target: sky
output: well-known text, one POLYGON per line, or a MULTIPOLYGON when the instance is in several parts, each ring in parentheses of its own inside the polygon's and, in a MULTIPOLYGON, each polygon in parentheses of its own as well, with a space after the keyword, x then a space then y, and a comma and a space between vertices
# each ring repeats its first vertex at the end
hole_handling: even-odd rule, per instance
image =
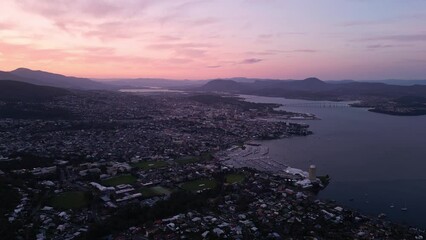
POLYGON ((82 77, 99 78, 123 78, 146 77, 182 79, 205 79, 235 77, 246 77, 288 79, 301 79, 313 76, 326 80, 426 79, 426 0, 420 0, 121 0, 1 0, 0 15, 0 70, 7 71, 22 67, 82 77))

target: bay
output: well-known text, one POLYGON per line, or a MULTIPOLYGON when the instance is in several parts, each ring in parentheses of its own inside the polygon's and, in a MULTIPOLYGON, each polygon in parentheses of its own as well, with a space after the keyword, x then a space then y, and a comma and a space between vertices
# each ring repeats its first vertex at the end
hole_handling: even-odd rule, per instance
POLYGON ((247 101, 265 103, 277 103, 285 105, 279 109, 288 111, 314 114, 322 120, 307 120, 297 121, 309 124, 314 134, 306 137, 296 137, 267 141, 263 141, 264 145, 269 147, 272 158, 290 166, 306 170, 311 164, 315 164, 319 175, 329 174, 332 180, 328 187, 319 194, 319 198, 335 200, 342 205, 374 216, 384 212, 390 220, 426 229, 426 116, 416 116, 412 117, 387 115, 370 112, 366 109, 349 107, 348 102, 312 101, 241 95, 247 101), (402 211, 401 208, 408 208, 408 211, 402 211))

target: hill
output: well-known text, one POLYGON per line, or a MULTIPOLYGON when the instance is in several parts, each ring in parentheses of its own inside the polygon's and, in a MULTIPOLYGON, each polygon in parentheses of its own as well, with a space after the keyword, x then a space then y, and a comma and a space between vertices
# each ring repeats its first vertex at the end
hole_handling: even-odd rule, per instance
POLYGON ((397 98, 407 96, 426 96, 426 86, 422 85, 406 86, 391 85, 383 83, 357 82, 350 81, 339 83, 331 83, 322 81, 316 78, 308 78, 304 80, 258 80, 254 82, 238 82, 231 80, 212 80, 196 90, 224 92, 242 94, 248 94, 264 96, 293 98, 317 100, 353 100, 368 97, 376 97, 397 98))
POLYGON ((71 93, 67 90, 63 89, 54 87, 36 85, 23 82, 7 80, 0 80, 0 100, 7 101, 25 101, 44 100, 49 99, 54 97, 63 96, 71 93))
POLYGON ((9 72, 4 71, 0 71, 0 80, 9 80, 25 82, 30 81, 32 80, 28 79, 27 79, 13 74, 9 72))
POLYGON ((116 86, 118 88, 146 88, 150 87, 169 88, 180 88, 200 86, 208 82, 207 80, 177 80, 157 78, 138 78, 134 79, 98 79, 110 85, 116 86))
POLYGON ((426 85, 414 85, 410 86, 392 85, 381 83, 347 81, 339 82, 325 82, 315 78, 308 78, 308 79, 296 81, 272 80, 258 80, 254 82, 238 82, 230 80, 214 80, 209 82, 196 90, 211 92, 223 92, 237 94, 243 94, 274 97, 281 97, 295 99, 322 100, 336 101, 351 100, 361 100, 361 102, 351 105, 355 107, 366 107, 371 108, 370 111, 394 115, 404 115, 409 116, 422 115, 426 115, 426 85))
POLYGON ((25 82, 38 85, 57 87, 61 88, 80 89, 86 90, 103 89, 113 89, 113 87, 109 85, 97 82, 90 79, 84 78, 71 77, 53 73, 42 71, 37 71, 25 68, 19 68, 10 72, 3 72, 0 75, 0 80, 13 80, 25 82))

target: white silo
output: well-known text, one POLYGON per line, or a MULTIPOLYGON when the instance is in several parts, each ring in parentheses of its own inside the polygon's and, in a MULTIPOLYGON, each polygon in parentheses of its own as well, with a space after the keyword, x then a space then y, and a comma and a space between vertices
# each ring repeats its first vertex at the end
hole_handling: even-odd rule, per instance
POLYGON ((316 166, 314 165, 310 165, 309 170, 309 180, 314 181, 316 180, 316 166))

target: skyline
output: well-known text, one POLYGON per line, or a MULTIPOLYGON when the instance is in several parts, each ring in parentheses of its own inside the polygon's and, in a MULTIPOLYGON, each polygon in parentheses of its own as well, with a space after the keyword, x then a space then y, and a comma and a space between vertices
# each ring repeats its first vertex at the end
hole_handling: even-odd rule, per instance
POLYGON ((0 11, 0 70, 7 71, 22 67, 82 77, 99 78, 118 78, 151 77, 181 79, 202 79, 236 77, 272 78, 281 79, 301 79, 312 76, 328 80, 350 79, 359 80, 394 79, 426 79, 426 74, 426 32, 421 23, 426 21, 426 2, 419 0, 404 1, 389 0, 384 6, 383 1, 345 0, 310 1, 246 0, 227 1, 223 0, 210 1, 204 0, 160 0, 89 1, 82 0, 72 1, 23 0, 17 1, 5 0, 0 11))

